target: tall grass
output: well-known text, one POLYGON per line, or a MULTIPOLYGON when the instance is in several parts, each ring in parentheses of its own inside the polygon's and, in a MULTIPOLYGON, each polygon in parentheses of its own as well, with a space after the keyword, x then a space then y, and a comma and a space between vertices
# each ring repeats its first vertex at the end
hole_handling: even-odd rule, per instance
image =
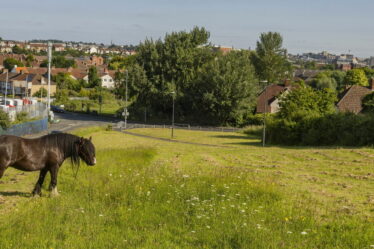
MULTIPOLYGON (((95 167, 81 167, 77 179, 68 164, 63 166, 59 184, 61 194, 58 198, 41 197, 18 206, 14 212, 0 218, 0 248, 369 248, 374 242, 374 228, 372 223, 365 222, 360 218, 339 213, 322 215, 315 202, 307 193, 299 193, 295 201, 290 199, 272 179, 258 179, 253 172, 236 168, 191 165, 184 167, 169 161, 158 154, 158 149, 151 147, 137 147, 118 149, 99 148, 97 153, 98 163, 95 167)), ((112 138, 108 132, 108 142, 112 138)))

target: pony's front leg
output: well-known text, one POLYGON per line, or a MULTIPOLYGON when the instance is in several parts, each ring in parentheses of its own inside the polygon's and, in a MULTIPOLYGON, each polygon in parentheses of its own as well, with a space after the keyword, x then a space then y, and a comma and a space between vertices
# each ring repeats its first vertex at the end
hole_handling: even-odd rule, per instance
POLYGON ((41 195, 41 188, 43 184, 46 174, 49 171, 45 168, 43 168, 40 172, 38 180, 35 186, 33 192, 32 190, 32 194, 33 196, 37 195, 41 195))
POLYGON ((6 169, 6 167, 0 166, 0 180, 2 178, 6 169))
POLYGON ((51 167, 50 171, 51 177, 50 187, 49 188, 51 192, 51 196, 58 196, 59 194, 57 190, 57 179, 59 167, 59 165, 54 165, 56 166, 51 167))

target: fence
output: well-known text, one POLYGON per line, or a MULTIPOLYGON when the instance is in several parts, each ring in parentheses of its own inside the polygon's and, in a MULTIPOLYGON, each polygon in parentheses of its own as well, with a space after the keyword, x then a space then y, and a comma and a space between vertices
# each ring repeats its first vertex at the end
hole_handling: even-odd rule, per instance
POLYGON ((44 131, 48 129, 48 118, 44 118, 44 119, 33 121, 23 123, 15 125, 5 130, 3 130, 0 126, 0 135, 10 135, 21 136, 25 135, 38 133, 44 131))
MULTIPOLYGON (((174 129, 194 130, 201 131, 207 131, 226 132, 236 132, 242 129, 237 128, 217 127, 211 127, 193 126, 186 125, 182 126, 174 126, 174 129)), ((170 125, 161 125, 141 124, 127 123, 127 125, 126 129, 145 128, 165 128, 170 129, 173 127, 170 125)), ((122 121, 118 122, 115 128, 119 129, 120 130, 125 128, 124 123, 125 122, 122 121)))
POLYGON ((11 107, 5 111, 9 114, 8 115, 10 120, 13 121, 15 120, 17 112, 18 113, 23 112, 27 113, 29 119, 30 118, 36 118, 41 117, 39 118, 44 118, 48 116, 48 113, 46 104, 39 102, 38 103, 26 105, 11 107))

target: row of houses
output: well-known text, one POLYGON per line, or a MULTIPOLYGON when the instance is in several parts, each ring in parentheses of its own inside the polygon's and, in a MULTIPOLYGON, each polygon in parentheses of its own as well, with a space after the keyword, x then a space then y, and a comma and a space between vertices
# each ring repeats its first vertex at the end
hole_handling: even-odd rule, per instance
MULTIPOLYGON (((347 87, 345 91, 339 96, 339 100, 336 105, 338 111, 345 112, 350 112, 358 114, 363 111, 362 101, 364 97, 374 91, 374 79, 371 79, 369 87, 355 85, 347 87)), ((267 86, 259 95, 257 100, 256 113, 275 113, 279 111, 279 97, 293 90, 295 87, 286 83, 282 85, 274 84, 267 86)))
MULTIPOLYGON (((74 60, 76 64, 78 69, 83 70, 88 70, 89 67, 93 66, 100 67, 103 69, 107 67, 105 64, 104 58, 100 56, 93 55, 91 56, 85 56, 74 58, 76 57, 68 56, 64 57, 67 59, 74 60)), ((27 64, 31 67, 37 68, 38 67, 45 61, 47 60, 47 56, 33 56, 33 60, 31 61, 27 61, 27 56, 22 54, 0 54, 0 70, 3 69, 3 64, 5 59, 10 58, 16 59, 17 60, 26 65, 27 64)))
MULTIPOLYGON (((57 52, 61 52, 68 49, 72 49, 84 52, 88 54, 111 54, 128 55, 132 55, 136 53, 135 50, 129 50, 125 49, 121 46, 107 46, 103 44, 99 45, 93 44, 75 43, 66 43, 52 43, 52 49, 57 52)), ((1 40, 0 43, 0 53, 12 53, 14 47, 17 46, 23 49, 38 53, 43 52, 48 52, 48 44, 41 42, 26 42, 1 40)))
MULTIPOLYGON (((10 73, 4 72, 0 75, 0 93, 5 94, 13 94, 17 96, 24 97, 28 97, 32 96, 42 88, 47 89, 48 79, 48 68, 35 68, 19 67, 15 67, 10 73)), ((59 68, 51 68, 51 75, 54 76, 60 73, 67 73, 72 79, 79 80, 83 80, 88 82, 88 72, 70 68, 69 69, 59 68)), ((108 70, 98 71, 98 74, 101 80, 101 85, 106 88, 111 89, 115 87, 114 78, 114 71, 108 70)), ((51 95, 54 95, 56 92, 56 83, 51 80, 51 95)))

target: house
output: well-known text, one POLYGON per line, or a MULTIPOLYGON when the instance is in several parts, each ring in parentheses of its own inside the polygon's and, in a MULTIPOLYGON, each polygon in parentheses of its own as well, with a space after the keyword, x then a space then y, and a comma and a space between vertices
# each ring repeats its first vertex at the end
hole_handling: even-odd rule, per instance
MULTIPOLYGON (((101 86, 106 88, 110 89, 115 87, 114 76, 114 72, 107 70, 103 70, 105 71, 98 72, 99 76, 101 80, 101 86)), ((88 74, 82 79, 85 80, 87 83, 88 81, 88 74)))
POLYGON ((288 84, 288 81, 287 83, 283 85, 273 84, 267 86, 259 95, 257 100, 256 113, 275 113, 279 111, 279 99, 278 97, 283 94, 285 94, 293 88, 293 87, 288 84))
POLYGON ((357 85, 355 85, 351 86, 344 91, 338 103, 337 104, 337 109, 342 112, 346 112, 359 113, 363 110, 362 101, 363 98, 367 95, 374 91, 374 79, 371 79, 370 85, 369 87, 365 87, 357 85))
MULTIPOLYGON (((47 90, 48 86, 48 82, 47 78, 42 75, 38 74, 27 73, 21 72, 23 73, 9 73, 8 76, 7 89, 7 93, 16 95, 23 97, 29 97, 34 95, 40 88, 44 88, 47 90)), ((5 93, 6 77, 6 73, 2 73, 4 74, 0 74, 0 92, 4 94, 5 93)), ((51 95, 54 95, 56 92, 56 83, 51 81, 51 95)))

